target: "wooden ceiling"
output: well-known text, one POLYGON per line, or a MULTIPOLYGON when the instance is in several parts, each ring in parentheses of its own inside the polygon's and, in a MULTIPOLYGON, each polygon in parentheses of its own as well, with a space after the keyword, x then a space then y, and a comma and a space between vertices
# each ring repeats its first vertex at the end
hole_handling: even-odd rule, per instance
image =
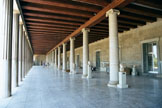
MULTIPOLYGON (((24 18, 31 43, 35 54, 45 54, 51 50, 53 48, 63 41, 69 36, 71 36, 74 32, 78 30, 77 34, 75 36, 75 48, 82 46, 82 35, 79 30, 80 27, 87 22, 88 24, 88 21, 93 20, 93 17, 97 16, 99 12, 102 14, 106 14, 100 12, 105 9, 106 6, 113 4, 114 1, 116 1, 120 2, 120 0, 18 0, 20 4, 24 18)), ((125 0, 127 1, 125 5, 119 5, 115 8, 119 10, 120 10, 120 15, 118 17, 118 26, 119 32, 127 31, 131 28, 135 28, 139 25, 145 25, 147 21, 148 22, 155 22, 157 17, 162 18, 162 1, 160 0, 125 0)), ((102 17, 97 21, 89 26, 91 31, 89 34, 89 43, 108 37, 108 21, 106 17, 102 17)), ((68 45, 67 50, 69 50, 69 42, 67 41, 68 45)))

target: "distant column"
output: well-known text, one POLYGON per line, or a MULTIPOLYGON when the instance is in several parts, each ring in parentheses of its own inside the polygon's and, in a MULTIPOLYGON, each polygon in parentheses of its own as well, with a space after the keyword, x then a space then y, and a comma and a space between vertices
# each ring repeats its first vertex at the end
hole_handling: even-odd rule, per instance
POLYGON ((55 68, 57 68, 57 49, 55 49, 55 68))
POLYGON ((0 77, 0 97, 4 98, 7 97, 11 96, 11 66, 12 50, 12 29, 13 13, 13 0, 0 0, 0 31, 0 70, 1 68, 0 77))
POLYGON ((23 26, 22 21, 19 26, 20 26, 19 29, 19 50, 18 48, 19 52, 19 55, 18 53, 19 57, 18 56, 19 60, 19 64, 18 68, 20 69, 18 69, 19 73, 18 71, 19 75, 19 82, 22 81, 22 42, 23 30, 23 26))
POLYGON ((66 51, 66 43, 63 43, 63 71, 66 71, 67 67, 67 59, 66 56, 67 58, 66 51))
POLYGON ((59 45, 58 50, 58 68, 60 71, 61 65, 61 49, 59 45))
POLYGON ((110 10, 106 13, 107 18, 108 16, 109 18, 109 55, 110 71, 110 80, 108 84, 108 86, 112 87, 116 87, 119 81, 119 53, 118 38, 118 30, 117 19, 117 15, 121 14, 120 13, 118 10, 112 9, 110 10))
POLYGON ((88 65, 89 53, 88 40, 88 32, 90 32, 90 29, 86 28, 84 28, 82 29, 83 35, 83 73, 82 78, 87 78, 88 69, 88 65))
POLYGON ((25 76, 25 59, 24 61, 25 55, 25 31, 23 31, 22 40, 22 77, 21 75, 22 79, 22 81, 25 76))
POLYGON ((18 87, 18 53, 19 39, 19 12, 18 11, 14 11, 13 18, 13 29, 12 34, 13 32, 12 37, 12 43, 13 41, 12 46, 12 88, 15 89, 13 88, 18 87))
POLYGON ((74 38, 70 38, 70 74, 74 74, 74 67, 75 61, 73 60, 75 60, 74 56, 75 58, 74 45, 74 38))

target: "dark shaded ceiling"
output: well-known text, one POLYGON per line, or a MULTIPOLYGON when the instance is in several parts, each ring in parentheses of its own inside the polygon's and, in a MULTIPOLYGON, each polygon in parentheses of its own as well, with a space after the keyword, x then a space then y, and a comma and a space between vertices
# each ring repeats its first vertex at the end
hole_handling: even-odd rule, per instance
MULTIPOLYGON (((23 14, 30 40, 35 54, 45 54, 58 44, 69 35, 87 21, 94 16, 106 6, 113 1, 111 0, 19 0, 19 1, 23 14)), ((162 18, 162 1, 160 0, 135 0, 135 1, 131 3, 124 7, 115 7, 120 10, 120 14, 118 17, 118 31, 121 32, 129 30, 131 28, 135 28, 139 25, 145 25, 147 21, 148 22, 155 22, 157 17, 162 18)), ((108 21, 106 17, 102 21, 95 25, 90 28, 91 32, 89 34, 89 43, 108 37, 108 21)), ((76 36, 75 41, 75 48, 82 46, 82 34, 80 34, 76 36)), ((68 44, 67 50, 69 50, 69 41, 68 44)))

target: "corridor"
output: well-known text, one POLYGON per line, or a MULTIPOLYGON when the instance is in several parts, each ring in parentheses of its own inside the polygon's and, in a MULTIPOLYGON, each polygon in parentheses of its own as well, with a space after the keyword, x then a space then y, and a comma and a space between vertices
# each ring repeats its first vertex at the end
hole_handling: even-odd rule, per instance
POLYGON ((13 94, 13 96, 5 99, 0 99, 0 108, 120 108, 162 108, 162 79, 154 78, 149 78, 144 76, 136 77, 129 76, 126 78, 128 79, 127 83, 132 86, 128 89, 119 89, 107 87, 108 76, 107 73, 93 73, 93 79, 82 79, 80 74, 69 75, 69 74, 61 71, 57 71, 50 67, 33 66, 33 67, 28 74, 22 84, 17 89, 13 94))

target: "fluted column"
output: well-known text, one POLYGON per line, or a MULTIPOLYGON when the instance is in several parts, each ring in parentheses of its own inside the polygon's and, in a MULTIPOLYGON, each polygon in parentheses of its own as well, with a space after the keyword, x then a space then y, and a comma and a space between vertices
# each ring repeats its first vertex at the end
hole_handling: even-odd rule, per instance
POLYGON ((52 51, 52 66, 54 66, 54 51, 52 51))
POLYGON ((57 49, 55 49, 55 68, 57 68, 57 49))
POLYGON ((19 73, 18 71, 19 75, 19 82, 22 81, 22 42, 23 30, 23 26, 22 22, 20 22, 19 29, 19 50, 18 48, 19 52, 19 55, 18 53, 19 57, 18 56, 19 60, 19 64, 18 69, 19 73))
POLYGON ((12 40, 12 88, 15 89, 13 88, 18 87, 18 53, 19 39, 19 12, 15 10, 13 16, 13 26, 12 37, 13 35, 12 40))
POLYGON ((87 78, 88 71, 88 67, 89 53, 88 40, 88 32, 90 32, 90 29, 86 28, 84 28, 82 29, 83 35, 83 73, 82 78, 87 78))
POLYGON ((62 48, 58 47, 58 69, 62 68, 61 67, 61 49, 62 48))
POLYGON ((108 84, 108 86, 112 87, 116 87, 117 83, 118 85, 119 79, 119 53, 118 38, 118 30, 117 19, 117 15, 121 14, 120 13, 118 10, 112 9, 110 10, 106 13, 107 18, 108 16, 109 18, 109 57, 110 73, 110 80, 108 84))
POLYGON ((4 98, 7 97, 11 96, 11 66, 12 50, 12 29, 13 13, 13 0, 0 0, 0 70, 1 68, 0 77, 0 97, 4 98))
POLYGON ((75 39, 74 38, 70 38, 70 74, 74 74, 75 71, 74 71, 75 57, 74 45, 74 41, 75 39))
POLYGON ((22 40, 22 81, 25 76, 25 59, 24 61, 25 55, 25 31, 23 31, 22 40))
POLYGON ((66 51, 66 43, 63 43, 63 71, 66 71, 67 67, 67 61, 65 60, 67 60, 66 56, 67 58, 66 51))

